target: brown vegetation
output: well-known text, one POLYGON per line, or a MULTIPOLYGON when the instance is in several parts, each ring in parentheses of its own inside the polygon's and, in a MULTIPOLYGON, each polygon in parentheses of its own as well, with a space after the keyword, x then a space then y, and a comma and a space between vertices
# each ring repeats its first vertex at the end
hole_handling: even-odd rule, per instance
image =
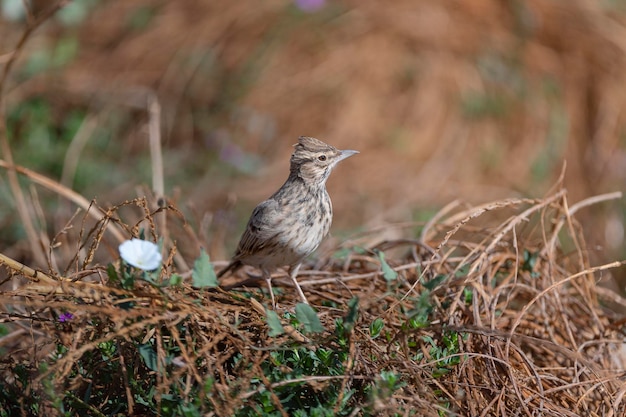
MULTIPOLYGON (((161 1, 99 2, 80 25, 66 29, 40 12, 44 26, 18 39, 36 21, 0 25, 0 62, 5 66, 0 86, 3 187, 18 209, 2 209, 2 318, 9 334, 0 337, 2 382, 44 399, 42 407, 52 413, 59 409, 51 392, 81 398, 104 371, 82 380, 76 366, 109 341, 120 347, 111 362, 121 363, 111 395, 123 399, 128 411, 139 413, 129 375, 153 381, 159 399, 176 385, 186 395, 209 376, 216 380, 202 399, 206 411, 228 416, 257 400, 262 390, 270 391, 273 407, 285 414, 279 391, 287 383, 315 393, 336 389, 357 391, 349 404, 357 413, 438 415, 441 410, 462 415, 624 416, 625 412, 623 329, 626 300, 608 288, 623 274, 623 240, 624 202, 617 193, 626 181, 625 120, 626 48, 625 11, 618 5, 579 1, 477 2, 397 0, 393 2, 331 1, 317 13, 300 12, 291 2, 161 1), (304 272, 301 282, 326 331, 310 335, 281 315, 286 334, 270 336, 261 290, 192 289, 189 271, 203 246, 215 260, 227 258, 249 211, 285 178, 290 146, 300 134, 317 136, 339 147, 359 149, 358 162, 338 169, 328 186, 336 208, 336 230, 357 227, 365 231, 344 241, 330 240, 304 272), (62 175, 32 156, 36 150, 19 132, 27 129, 30 119, 9 127, 10 143, 5 124, 11 110, 33 98, 51 103, 51 129, 61 130, 69 112, 79 108, 85 116, 67 148, 77 153, 62 162, 62 175), (185 279, 181 285, 161 287, 139 280, 129 289, 108 280, 106 264, 118 262, 117 244, 142 230, 154 240, 162 237, 166 258, 160 279, 165 283, 178 273, 185 279), (309 375, 297 381, 271 382, 264 373, 274 352, 301 347, 310 353, 323 348, 339 353, 341 336, 348 340, 339 375, 309 375), (26 76, 33 55, 74 37, 80 42, 77 55, 63 65, 26 76), (161 372, 150 373, 136 349, 139 341, 154 344, 161 372), (147 160, 147 136, 151 142, 152 192, 137 186, 142 157, 147 160), (78 187, 78 165, 109 158, 111 162, 78 187), (354 328, 341 331, 336 320, 348 321, 352 297, 360 299, 354 328), (398 373, 403 386, 381 386, 382 372, 398 373), (19 386, 14 370, 25 367, 30 385, 19 386), (26 233, 20 240, 6 232, 18 223, 26 233), (95 137, 105 131, 113 139, 97 148, 95 137), (176 365, 166 364, 167 349, 177 348, 176 365), (375 338, 370 326, 380 318, 385 326, 375 338), (71 322, 58 322, 64 311, 75 315, 71 322), (420 210, 446 206, 427 215, 420 210), (38 187, 25 188, 23 178, 38 187)), ((286 286, 278 304, 293 313, 294 290, 286 286)))
MULTIPOLYGON (((308 336, 282 318, 286 334, 270 337, 265 308, 258 302, 259 292, 250 288, 244 292, 194 289, 189 285, 159 287, 138 280, 134 289, 119 289, 107 279, 106 267, 85 262, 69 277, 49 277, 3 259, 11 272, 12 290, 1 292, 4 320, 13 323, 14 331, 2 341, 11 359, 2 363, 6 378, 11 365, 26 363, 33 372, 39 363, 49 361, 58 344, 68 351, 34 379, 26 390, 41 393, 48 377, 58 392, 72 392, 79 398, 102 377, 95 373, 90 381, 76 375, 85 355, 111 340, 120 345, 119 356, 111 359, 129 365, 135 378, 143 378, 134 340, 151 341, 156 348, 158 366, 171 371, 156 373, 157 395, 166 395, 181 381, 188 381, 184 393, 211 376, 216 381, 203 399, 217 415, 230 415, 254 401, 257 393, 290 384, 321 392, 341 386, 341 391, 356 389, 358 393, 348 402, 357 414, 388 415, 410 411, 437 417, 439 410, 464 415, 622 416, 625 411, 623 375, 626 358, 623 348, 623 319, 600 306, 606 302, 626 304, 626 300, 598 287, 596 282, 622 263, 590 266, 580 225, 573 216, 578 209, 616 196, 610 194, 569 207, 564 189, 544 199, 511 199, 469 208, 449 206, 423 227, 417 238, 382 242, 375 247, 317 261, 320 269, 307 269, 300 281, 327 331, 308 336), (294 380, 274 382, 264 378, 263 366, 273 352, 302 346, 314 353, 318 349, 337 349, 338 319, 348 322, 350 299, 358 297, 357 315, 346 334, 347 352, 341 375, 311 375, 294 380), (383 372, 395 372, 404 384, 391 392, 379 391, 372 397, 364 397, 358 387, 377 382, 383 372), (166 354, 173 344, 179 352, 173 372, 166 354), (61 312, 73 312, 73 320, 59 323, 61 312), (371 334, 374 321, 382 321, 380 336, 371 334), (389 255, 384 262, 378 255, 381 251, 389 255)), ((108 221, 119 218, 115 209, 90 230, 81 230, 87 260, 107 247, 102 240, 108 221)), ((135 403, 126 370, 110 376, 119 383, 108 387, 111 397, 124 397, 130 412, 143 409, 135 403)), ((180 270, 175 261, 176 247, 166 243, 168 254, 158 282, 168 282, 180 270)), ((170 213, 169 224, 180 224, 180 217, 171 208, 147 215, 142 224, 154 226, 158 218, 170 213)), ((297 297, 293 288, 286 288, 279 300, 280 312, 292 310, 297 297)), ((179 242, 198 239, 188 227, 186 236, 174 236, 179 242)), ((346 248, 359 248, 360 237, 344 243, 346 248)), ((404 234, 416 225, 403 225, 404 234)), ((278 286, 290 282, 277 277, 278 286)), ((283 409, 276 396, 275 407, 283 409)))

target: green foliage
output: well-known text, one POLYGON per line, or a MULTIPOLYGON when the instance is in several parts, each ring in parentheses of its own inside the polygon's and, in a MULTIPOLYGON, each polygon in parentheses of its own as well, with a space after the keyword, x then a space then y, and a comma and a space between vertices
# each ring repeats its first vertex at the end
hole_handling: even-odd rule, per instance
POLYGON ((218 287, 217 277, 208 255, 204 249, 202 248, 200 256, 196 259, 192 273, 192 280, 194 287, 202 288, 209 287, 218 287))
MULTIPOLYGON (((42 416, 37 404, 45 403, 53 407, 58 415, 123 415, 128 413, 127 388, 132 394, 135 414, 170 416, 200 416, 215 413, 214 401, 223 401, 224 383, 231 384, 227 389, 247 399, 232 412, 234 416, 280 416, 284 413, 296 416, 348 416, 360 409, 363 415, 376 415, 373 405, 393 395, 407 386, 410 376, 389 367, 389 356, 369 356, 370 366, 380 365, 378 376, 369 381, 345 381, 349 371, 345 366, 355 359, 350 357, 353 333, 368 334, 371 339, 380 339, 376 345, 387 344, 389 351, 400 352, 407 348, 415 354, 406 360, 425 361, 421 345, 427 344, 431 374, 440 379, 461 361, 460 351, 461 334, 446 330, 439 334, 423 335, 416 331, 429 325, 429 318, 434 309, 427 290, 411 301, 414 307, 401 314, 406 319, 400 328, 387 325, 383 317, 376 317, 368 323, 362 323, 358 298, 353 298, 345 305, 341 316, 335 318, 335 327, 329 331, 323 326, 316 311, 310 305, 298 304, 293 312, 287 311, 280 315, 272 310, 266 310, 265 317, 270 336, 279 344, 267 346, 251 356, 236 353, 226 362, 221 364, 221 369, 253 376, 245 386, 240 386, 237 379, 219 381, 203 360, 196 361, 195 366, 203 380, 189 379, 180 367, 181 349, 167 326, 150 324, 133 336, 116 335, 95 345, 75 360, 63 386, 53 385, 54 373, 49 374, 43 381, 43 388, 32 393, 26 403, 15 402, 15 393, 33 384, 34 371, 18 366, 14 366, 15 383, 0 387, 0 407, 14 415, 18 410, 27 409, 30 416, 42 416), (313 338, 305 344, 296 343, 284 333, 283 323, 291 325, 313 338), (399 338, 394 331, 400 331, 405 335, 399 338), (70 388, 75 381, 79 388, 70 388)), ((202 344, 196 346, 197 338, 187 320, 176 324, 176 338, 193 349, 202 349, 202 344)), ((89 324, 93 330, 106 334, 121 325, 105 320, 92 319, 89 324)), ((42 372, 72 352, 69 348, 59 343, 51 363, 43 362, 42 372)), ((126 272, 109 267, 109 277, 117 282, 123 281, 126 272)), ((123 327, 132 326, 142 316, 124 321, 123 327)), ((125 309, 139 308, 134 303, 126 303, 125 309)), ((234 330, 243 326, 237 321, 232 323, 234 330)))
POLYGON ((109 281, 112 285, 118 286, 123 289, 130 289, 134 288, 135 276, 132 272, 132 267, 121 262, 120 265, 120 270, 118 274, 118 272, 113 264, 109 264, 107 267, 107 273, 109 281))
POLYGON ((430 321, 429 317, 433 310, 433 307, 430 300, 430 294, 427 290, 420 294, 418 298, 413 300, 413 308, 407 311, 408 320, 401 327, 406 330, 423 328, 430 325, 430 321))
POLYGON ((30 385, 37 374, 38 370, 27 364, 21 363, 17 363, 12 366, 12 375, 14 379, 12 383, 4 382, 0 386, 0 416, 20 416, 23 411, 29 415, 39 416, 39 405, 42 399, 41 393, 37 392, 32 393, 30 398, 24 398, 23 394, 30 385))
POLYGON ((158 372, 157 357, 156 352, 154 348, 151 344, 145 343, 147 344, 140 344, 138 350, 141 356, 146 367, 155 372, 158 372))
POLYGON ((282 325, 279 317, 276 312, 272 310, 266 309, 266 317, 267 323, 270 329, 268 335, 272 337, 280 335, 284 333, 284 329, 282 325))
POLYGON ((381 371, 380 376, 380 382, 378 388, 384 391, 389 395, 406 384, 406 383, 402 382, 399 375, 391 371, 381 371))
POLYGON ((56 177, 60 177, 65 153, 68 145, 85 117, 84 111, 79 109, 68 110, 62 118, 58 120, 52 103, 40 98, 35 97, 17 104, 7 110, 7 133, 12 142, 15 143, 14 151, 17 162, 47 173, 52 174, 56 177))
POLYGON ((135 276, 130 273, 131 268, 129 265, 125 265, 121 266, 122 270, 119 274, 112 263, 107 266, 107 275, 109 278, 109 282, 113 285, 118 285, 122 288, 127 289, 132 289, 135 285, 135 276))
POLYGON ((358 320, 359 314, 359 301, 357 297, 353 297, 347 304, 348 306, 348 310, 345 317, 343 321, 343 326, 345 334, 351 333, 358 320))
MULTIPOLYGON (((130 313, 122 324, 110 319, 92 316, 87 324, 90 339, 81 342, 92 346, 71 362, 71 369, 65 371, 63 383, 59 384, 55 371, 48 374, 27 401, 16 401, 16 393, 32 385, 34 372, 19 366, 14 366, 15 383, 0 388, 0 408, 14 412, 27 409, 30 416, 43 416, 38 404, 44 403, 59 415, 122 415, 130 413, 128 395, 132 394, 134 414, 169 416, 201 416, 217 412, 216 403, 227 402, 224 392, 232 392, 233 398, 246 398, 231 412, 236 416, 276 415, 313 416, 348 416, 360 409, 364 415, 376 415, 375 405, 406 387, 411 376, 389 367, 390 360, 400 359, 399 351, 411 354, 403 359, 422 363, 427 360, 432 377, 442 378, 461 362, 460 335, 452 331, 422 333, 422 329, 429 328, 434 309, 430 292, 442 284, 447 276, 439 275, 424 283, 422 292, 398 305, 398 316, 390 321, 383 315, 364 323, 358 297, 354 297, 344 305, 332 302, 331 311, 342 309, 332 325, 323 325, 317 312, 311 305, 300 303, 280 315, 272 310, 265 310, 265 319, 257 322, 267 326, 267 333, 272 339, 261 338, 248 347, 256 349, 255 343, 266 345, 250 356, 234 349, 231 357, 221 357, 218 370, 203 356, 194 356, 191 352, 203 351, 207 337, 196 332, 197 321, 182 319, 172 326, 137 313, 145 304, 131 298, 119 300, 114 306, 130 313), (350 376, 355 357, 351 356, 355 345, 355 338, 368 337, 378 346, 387 345, 388 352, 370 355, 366 360, 380 372, 370 380, 352 380, 350 376), (284 331, 287 324, 307 335, 306 343, 296 342, 284 331), (118 330, 133 327, 140 331, 128 334, 118 330), (196 378, 186 371, 189 364, 196 369, 196 378), (244 375, 248 378, 242 386, 236 375, 244 375), (428 360, 424 354, 424 346, 428 346, 428 360), (181 346, 189 346, 188 352, 182 352, 181 346)), ((117 268, 110 264, 107 269, 110 284, 130 291, 145 290, 146 286, 137 286, 139 280, 150 281, 156 300, 163 296, 169 308, 176 310, 177 306, 169 305, 167 285, 181 287, 172 289, 174 295, 184 287, 181 276, 173 275, 160 286, 156 281, 158 276, 131 266, 122 261, 117 268)), ((213 268, 207 253, 203 251, 193 267, 192 278, 194 286, 209 287, 217 284, 213 268)), ((43 362, 39 374, 75 352, 68 346, 58 343, 50 362, 43 362)), ((250 322, 238 317, 226 319, 231 337, 236 337, 250 322)), ((78 325, 75 319, 58 323, 59 330, 70 331, 78 325)), ((379 252, 384 274, 397 276, 379 252)), ((265 335, 264 329, 256 329, 252 334, 265 335)))
POLYGON ((384 279, 389 283, 396 280, 398 275, 396 271, 392 269, 386 261, 384 252, 380 251, 377 252, 380 261, 384 279))
POLYGON ((465 287, 463 291, 465 305, 471 305, 473 298, 473 291, 471 287, 465 287))
POLYGON ((325 330, 319 319, 316 312, 310 305, 302 303, 298 303, 295 308, 296 313, 296 317, 301 324, 303 325, 305 333, 320 333, 325 330))
POLYGON ((382 318, 378 317, 370 324, 370 335, 372 339, 375 339, 379 337, 384 327, 384 321, 382 318))
POLYGON ((531 277, 535 278, 539 277, 539 273, 535 270, 535 266, 539 257, 539 252, 530 252, 529 250, 525 249, 523 253, 523 260, 520 270, 530 272, 531 277))
POLYGON ((171 286, 180 286, 183 282, 183 278, 181 275, 174 273, 170 276, 170 277, 168 285, 171 286))
POLYGON ((439 274, 430 280, 423 283, 424 288, 429 291, 433 290, 443 282, 447 277, 447 275, 441 274, 439 274))
POLYGON ((355 389, 351 389, 344 393, 343 398, 338 405, 342 385, 340 379, 331 379, 323 390, 313 389, 307 378, 315 382, 315 376, 332 376, 343 375, 344 371, 343 364, 347 358, 347 352, 343 350, 337 350, 319 347, 314 350, 307 347, 295 347, 291 349, 287 349, 271 352, 269 361, 263 362, 262 367, 266 378, 272 383, 283 383, 272 388, 271 392, 263 388, 264 386, 260 380, 255 382, 258 388, 258 393, 253 396, 249 404, 240 409, 235 415, 243 417, 263 415, 268 416, 281 416, 280 408, 284 409, 288 415, 301 416, 348 416, 354 408, 349 406, 350 401, 356 393, 355 389), (272 397, 272 393, 280 400, 280 407, 272 397), (337 414, 333 411, 338 404, 337 414))
POLYGON ((441 336, 441 339, 437 340, 430 336, 425 336, 422 338, 431 345, 429 352, 430 357, 436 361, 435 366, 433 370, 432 375, 437 378, 441 377, 449 373, 451 369, 461 362, 461 356, 457 354, 460 352, 460 346, 459 333, 452 331, 444 331, 441 336))

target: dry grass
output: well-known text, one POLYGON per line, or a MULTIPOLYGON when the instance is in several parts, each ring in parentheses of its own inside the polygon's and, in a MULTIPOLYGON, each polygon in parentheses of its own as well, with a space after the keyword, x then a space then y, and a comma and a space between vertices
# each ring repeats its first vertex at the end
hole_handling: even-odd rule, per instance
MULTIPOLYGON (((288 330, 284 335, 269 337, 265 309, 256 299, 268 300, 257 290, 192 289, 187 279, 182 285, 158 287, 143 281, 124 291, 108 279, 105 265, 90 262, 106 249, 105 230, 112 222, 136 236, 140 225, 149 232, 155 228, 155 217, 167 215, 169 224, 185 225, 179 214, 170 206, 150 213, 142 199, 128 204, 144 217, 132 225, 126 225, 119 207, 108 209, 105 217, 86 230, 87 215, 75 220, 82 250, 72 260, 72 273, 62 277, 56 274, 44 275, 3 259, 10 276, 0 295, 3 320, 12 331, 0 340, 5 353, 2 368, 4 382, 18 386, 12 374, 18 364, 32 372, 23 391, 41 397, 49 411, 54 409, 50 392, 82 399, 88 389, 110 390, 107 397, 124 399, 129 414, 147 412, 136 401, 133 380, 153 381, 157 400, 174 391, 193 398, 199 394, 203 411, 230 416, 258 401, 259 392, 274 392, 290 384, 302 392, 356 391, 347 404, 355 415, 413 413, 436 416, 441 410, 454 415, 620 416, 626 412, 624 382, 623 319, 604 309, 597 283, 623 263, 589 266, 585 244, 573 212, 589 203, 619 197, 608 194, 570 207, 563 189, 543 199, 513 199, 467 208, 451 204, 416 234, 414 227, 404 229, 407 239, 383 242, 372 248, 337 252, 344 256, 319 259, 319 269, 305 269, 300 280, 326 331, 320 334, 305 334, 283 314, 292 311, 297 298, 290 287, 279 298, 281 319, 288 330), (284 368, 285 380, 272 380, 266 371, 274 353, 300 348, 312 353, 322 349, 345 353, 340 374, 309 374, 290 380, 284 368), (96 367, 90 370, 91 380, 82 379, 80 368, 109 341, 118 347, 108 361, 121 364, 118 374, 102 376, 96 367), (149 371, 138 352, 141 343, 155 347, 155 371, 149 371), (336 320, 349 322, 349 300, 358 297, 358 319, 343 334, 336 320), (383 372, 397 373, 402 383, 387 391, 379 387, 383 372), (376 320, 385 324, 379 336, 374 338, 370 327, 376 320), (387 253, 386 262, 398 273, 395 277, 381 263, 380 251, 387 253), (72 312, 74 319, 63 324, 57 319, 62 312, 72 312), (198 393, 210 377, 214 382, 206 393, 198 393)), ((160 280, 167 283, 173 274, 189 275, 174 262, 177 247, 169 239, 160 280)), ((191 228, 171 228, 186 233, 175 237, 176 242, 195 242, 191 228)), ((276 409, 286 412, 279 393, 271 397, 276 409)), ((347 249, 359 247, 359 237, 344 244, 347 249)), ((610 301, 625 302, 614 295, 610 301)), ((105 404, 90 404, 96 410, 105 404)))

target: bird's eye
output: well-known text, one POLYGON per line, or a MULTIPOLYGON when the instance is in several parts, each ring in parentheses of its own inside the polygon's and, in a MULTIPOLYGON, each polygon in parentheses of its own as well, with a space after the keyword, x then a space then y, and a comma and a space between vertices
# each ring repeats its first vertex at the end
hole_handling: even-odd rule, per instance
POLYGON ((326 155, 320 155, 319 157, 318 155, 318 160, 321 161, 326 161, 327 158, 326 155))

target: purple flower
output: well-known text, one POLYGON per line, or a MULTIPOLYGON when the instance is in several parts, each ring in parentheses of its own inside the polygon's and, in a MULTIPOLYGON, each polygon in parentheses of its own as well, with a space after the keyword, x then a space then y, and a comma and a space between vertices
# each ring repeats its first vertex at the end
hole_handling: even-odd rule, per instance
POLYGON ((227 143, 221 150, 220 153, 220 159, 233 165, 237 166, 243 160, 245 156, 243 151, 237 146, 231 143, 227 143))
POLYGON ((68 322, 74 318, 74 316, 72 313, 68 312, 64 312, 58 317, 58 321, 62 323, 64 323, 68 322))
POLYGON ((296 6, 300 9, 305 12, 314 12, 321 9, 325 4, 327 0, 294 0, 296 6))

